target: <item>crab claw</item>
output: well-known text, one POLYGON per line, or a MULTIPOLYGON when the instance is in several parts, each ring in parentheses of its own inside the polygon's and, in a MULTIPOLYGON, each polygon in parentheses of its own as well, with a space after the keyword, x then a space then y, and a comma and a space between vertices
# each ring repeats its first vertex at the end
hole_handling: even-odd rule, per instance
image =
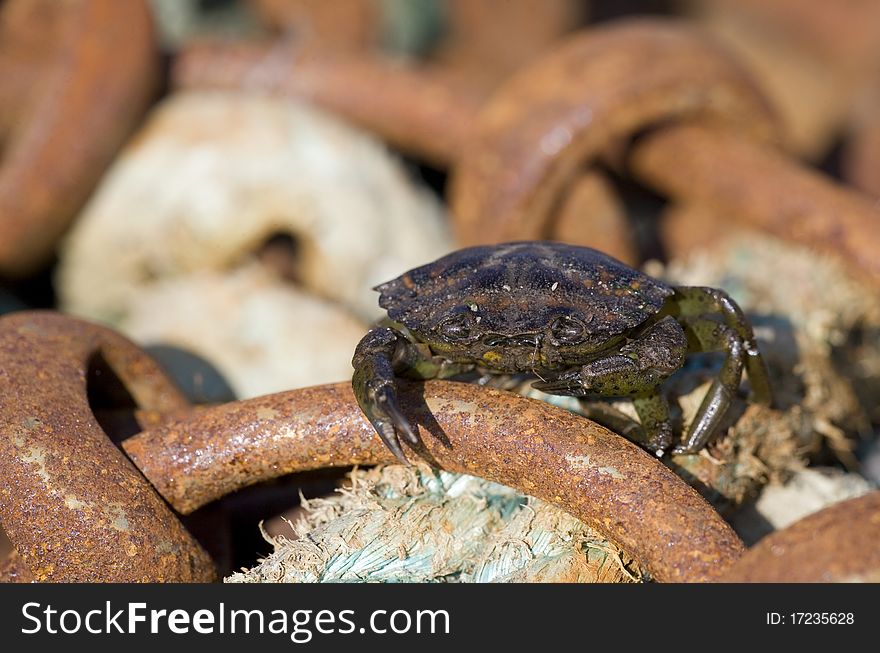
POLYGON ((378 327, 368 332, 357 346, 352 362, 354 369, 352 387, 358 404, 385 444, 401 463, 409 465, 401 444, 401 436, 412 445, 419 445, 420 441, 408 420, 401 410, 397 396, 392 360, 402 352, 405 359, 407 353, 417 357, 418 353, 399 331, 386 327, 378 327))
POLYGON ((403 433, 408 441, 414 445, 419 444, 419 440, 412 428, 409 422, 400 409, 395 392, 387 386, 378 391, 376 399, 388 414, 394 427, 395 431, 403 433))
POLYGON ((363 406, 364 412, 383 442, 402 464, 410 465, 401 445, 400 436, 403 435, 408 442, 414 445, 420 443, 408 420, 401 411, 393 386, 385 385, 370 393, 369 401, 363 406))
POLYGON ((396 432, 393 426, 386 422, 384 423, 373 421, 372 423, 381 439, 388 449, 393 453, 400 463, 409 466, 411 464, 405 455, 402 449, 396 432))

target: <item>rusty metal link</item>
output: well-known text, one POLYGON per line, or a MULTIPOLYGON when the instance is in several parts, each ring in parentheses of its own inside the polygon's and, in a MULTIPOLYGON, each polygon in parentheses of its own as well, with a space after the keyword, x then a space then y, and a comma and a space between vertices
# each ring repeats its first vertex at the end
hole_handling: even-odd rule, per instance
MULTIPOLYGON (((104 328, 52 313, 16 313, 0 319, 0 427, 7 436, 0 442, 0 472, 7 482, 0 493, 0 519, 17 550, 0 564, 0 580, 203 581, 214 578, 211 562, 156 493, 184 514, 243 486, 289 473, 335 466, 386 463, 394 461, 360 411, 347 382, 301 389, 223 405, 192 409, 145 354, 124 338, 104 328), (98 371, 116 375, 134 400, 138 424, 148 429, 122 442, 130 461, 113 445, 98 424, 88 399, 98 371)), ((445 469, 478 475, 559 505, 617 543, 644 565, 656 580, 761 582, 879 580, 880 564, 876 542, 880 534, 880 492, 830 508, 770 536, 744 555, 741 541, 715 511, 689 486, 637 446, 588 420, 542 402, 480 386, 443 381, 401 384, 402 409, 419 429, 424 457, 445 469)))
MULTIPOLYGON (((330 55, 325 52, 304 51, 288 40, 272 44, 201 44, 188 47, 176 60, 172 75, 178 88, 219 88, 272 93, 306 100, 380 136, 395 147, 441 167, 453 166, 471 138, 470 134, 489 96, 489 87, 474 84, 442 67, 429 65, 412 66, 374 56, 330 55)), ((579 172, 557 214, 550 218, 549 234, 555 239, 599 248, 630 264, 637 264, 638 257, 624 207, 604 173, 597 169, 586 169, 579 172), (578 218, 583 215, 594 216, 589 222, 578 218)))
POLYGON ((769 139, 775 130, 772 116, 764 100, 741 69, 721 51, 680 25, 655 21, 631 21, 578 34, 535 63, 517 73, 496 92, 480 116, 454 171, 450 201, 460 242, 468 244, 543 237, 560 195, 580 166, 642 130, 674 119, 704 116, 733 127, 754 140, 769 139))
POLYGON ((4 560, 0 561, 0 582, 9 583, 25 583, 34 582, 34 577, 27 565, 23 561, 17 551, 13 549, 12 551, 4 560))
POLYGON ((672 203, 664 208, 658 227, 659 236, 662 240, 666 254, 672 259, 686 256, 688 253, 719 242, 723 242, 725 237, 735 237, 739 231, 735 220, 724 214, 715 213, 699 204, 686 204, 672 203))
POLYGON ((0 114, 0 274, 21 276, 32 272, 49 258, 54 246, 89 195, 100 176, 149 103, 157 87, 159 63, 147 1, 77 0, 61 3, 50 0, 10 0, 0 11, 0 114))
POLYGON ((880 286, 880 206, 798 163, 769 145, 773 125, 760 97, 734 65, 684 28, 645 22, 586 32, 519 74, 493 96, 455 173, 451 200, 460 238, 464 243, 542 237, 554 204, 579 162, 601 153, 611 143, 642 131, 623 158, 637 178, 678 201, 705 207, 705 214, 716 212, 794 242, 837 255, 855 275, 880 286))
POLYGON ((452 2, 446 7, 449 32, 444 35, 441 56, 428 61, 402 60, 383 55, 375 49, 379 27, 381 9, 373 2, 321 3, 313 2, 279 3, 274 0, 260 0, 255 3, 270 23, 294 32, 293 37, 279 38, 272 42, 207 42, 187 44, 174 60, 172 79, 177 88, 225 88, 272 93, 305 99, 383 137, 394 146, 437 165, 446 166, 455 159, 467 137, 467 131, 500 77, 527 61, 575 23, 581 7, 571 0, 552 0, 536 17, 530 0, 513 0, 500 17, 491 0, 452 2))
POLYGON ((567 188, 558 210, 551 220, 547 232, 548 238, 572 244, 585 245, 597 249, 633 266, 638 266, 641 257, 633 233, 633 226, 627 215, 627 209, 607 173, 596 166, 579 172, 567 188))
MULTIPOLYGON (((703 581, 713 578, 742 554, 742 543, 732 530, 697 493, 655 459, 625 439, 584 418, 539 401, 488 388, 446 381, 402 385, 401 406, 413 424, 418 424, 426 458, 444 469, 478 475, 556 504, 598 530, 640 561, 658 581, 703 581)), ((357 406, 349 382, 302 389, 209 408, 196 417, 166 424, 127 439, 122 447, 175 510, 185 513, 240 487, 288 473, 335 466, 394 462, 394 456, 383 446, 357 406)))
POLYGON ((880 490, 866 495, 835 504, 800 520, 786 528, 768 535, 745 553, 721 578, 721 582, 754 582, 767 583, 818 582, 880 582, 880 490))
POLYGON ((842 158, 843 175, 848 182, 871 195, 875 199, 880 199, 880 84, 875 83, 875 87, 866 96, 850 127, 850 132, 842 158))
POLYGON ((805 47, 823 54, 827 59, 853 66, 871 67, 876 65, 880 50, 880 3, 876 0, 862 0, 858 2, 828 2, 824 0, 709 0, 700 0, 700 4, 713 5, 749 16, 752 24, 762 25, 764 29, 783 33, 797 40, 805 47))
POLYGON ((223 46, 185 51, 175 69, 175 82, 182 87, 216 87, 254 89, 305 98, 381 135, 393 145, 444 165, 452 165, 454 173, 450 202, 462 244, 544 236, 597 247, 632 264, 639 260, 625 211, 604 174, 586 165, 619 137, 672 116, 706 113, 723 116, 759 138, 773 133, 772 121, 762 99, 741 72, 726 57, 679 26, 648 21, 580 33, 516 75, 486 102, 486 93, 474 93, 451 80, 389 63, 379 58, 314 57, 282 42, 268 50, 263 46, 223 46), (372 92, 381 85, 383 94, 372 92))
MULTIPOLYGON (((602 173, 590 166, 597 158, 626 170, 679 203, 679 227, 717 214, 841 257, 855 272, 880 286, 880 207, 796 163, 772 147, 776 126, 766 103, 734 61, 681 25, 656 21, 629 22, 580 33, 511 78, 493 96, 437 69, 396 67, 375 58, 303 51, 288 43, 268 49, 245 45, 188 50, 175 68, 179 86, 230 86, 268 90, 308 98, 381 134, 393 144, 454 168, 450 195, 461 244, 553 236, 579 241, 578 216, 607 213, 609 244, 600 246, 630 261, 634 255, 620 229, 623 212, 602 173)), ((289 473, 328 467, 394 462, 359 409, 347 381, 193 410, 151 359, 130 342, 110 330, 52 313, 19 313, 0 319, 0 477, 0 519, 17 551, 0 565, 0 580, 204 581, 216 578, 210 559, 165 504, 184 514, 243 486, 289 473), (122 443, 127 459, 102 430, 89 399, 99 373, 118 377, 136 405, 140 433, 122 443)), ((543 403, 498 390, 446 381, 401 384, 402 410, 419 429, 425 458, 448 470, 474 474, 555 503, 619 544, 661 581, 879 580, 880 492, 825 510, 763 540, 746 555, 738 536, 692 488, 635 445, 588 420, 543 403)), ((49 248, 22 220, 1 240, 10 250, 8 267, 0 244, 0 272, 22 271, 49 248)), ((31 133, 41 160, 56 154, 49 141, 76 150, 79 133, 43 127, 31 133)), ((78 0, 82 23, 98 30, 113 13, 105 0, 78 0)), ((2 191, 12 187, 19 198, 29 177, 0 168, 0 222, 11 214, 2 191)), ((83 86, 56 91, 73 102, 96 93, 95 71, 83 86)), ((86 64, 107 59, 102 42, 74 52, 86 64)), ((80 196, 36 191, 35 207, 49 198, 65 208, 80 196)), ((66 221, 58 214, 41 228, 53 243, 66 221)), ((20 159, 16 136, 3 166, 20 159)), ((0 102, 0 128, 16 122, 0 102)), ((137 60, 146 78, 153 74, 152 63, 137 60)), ((10 70, 10 59, 0 55, 0 70, 10 70)), ((712 225, 700 237, 710 239, 720 225, 712 225)), ((0 91, 14 99, 13 84, 0 91)), ((152 43, 139 31, 137 44, 152 43)))
MULTIPOLYGON (((19 574, 26 566, 37 580, 208 580, 212 573, 209 561, 149 484, 102 432, 89 405, 87 379, 96 352, 121 380, 142 410, 139 421, 153 426, 122 443, 133 462, 174 508, 183 514, 242 486, 291 472, 343 465, 394 462, 357 406, 348 382, 293 391, 194 411, 186 417, 187 405, 150 359, 128 341, 106 329, 52 313, 18 313, 0 319, 0 418, 6 438, 0 444, 0 472, 7 481, 0 497, 0 520, 22 559, 6 563, 19 574)), ((443 381, 402 387, 402 408, 420 429, 426 458, 447 469, 479 475, 558 504, 621 545, 661 581, 700 581, 714 578, 739 557, 744 547, 734 532, 696 492, 654 458, 621 437, 588 420, 542 402, 483 387, 443 381)))
MULTIPOLYGON (((623 22, 578 33, 504 82, 483 107, 483 98, 446 86, 446 81, 393 69, 379 59, 366 60, 370 75, 341 60, 321 64, 310 74, 307 62, 299 69, 278 64, 273 75, 271 50, 255 51, 244 57, 229 49, 184 53, 175 80, 184 87, 219 86, 281 91, 309 99, 379 134, 404 150, 426 153, 432 160, 453 166, 450 200, 461 244, 552 236, 587 245, 597 230, 587 218, 580 231, 571 216, 605 214, 618 232, 624 223, 613 197, 598 190, 578 193, 586 184, 578 178, 586 163, 617 149, 615 160, 626 163, 639 180, 685 204, 694 204, 704 215, 720 214, 801 244, 835 254, 860 277, 880 285, 878 209, 869 199, 802 165, 769 146, 776 127, 764 100, 735 62, 683 24, 644 20, 623 22), (624 155, 620 142, 646 131, 624 155), (371 80, 358 90, 358 78, 371 80), (389 92, 374 94, 377 84, 389 92), (344 103, 334 99, 347 92, 344 103)), ((632 262, 632 244, 624 236, 598 245, 632 262)))
POLYGON ((849 132, 853 107, 859 105, 864 92, 876 78, 880 59, 880 1, 867 0, 851 3, 821 0, 690 0, 685 11, 713 38, 731 49, 749 70, 785 123, 784 145, 786 150, 810 161, 818 161, 827 156, 841 134, 849 132))
POLYGON ((630 154, 630 164, 639 177, 658 189, 684 203, 693 203, 726 215, 735 215, 742 224, 753 226, 777 236, 836 256, 845 262, 853 274, 880 287, 880 207, 868 198, 834 183, 821 174, 793 163, 791 159, 776 150, 743 140, 739 134, 695 124, 682 124, 661 129, 641 139, 630 154))
POLYGON ((116 374, 136 403, 146 409, 164 412, 180 411, 188 403, 149 357, 123 337, 110 330, 53 313, 14 313, 0 319, 0 476, 4 481, 0 495, 0 521, 21 558, 15 569, 27 568, 37 581, 110 581, 114 582, 207 581, 215 577, 212 562, 146 480, 101 429, 89 405, 89 373, 116 374))
POLYGON ((189 45, 176 59, 172 75, 175 86, 182 89, 197 88, 239 89, 244 91, 270 93, 307 100, 377 134, 394 146, 436 164, 445 165, 454 160, 466 139, 473 118, 485 101, 486 91, 471 85, 437 67, 408 65, 373 56, 328 53, 303 50, 295 42, 279 41, 269 46, 244 42, 235 44, 205 43, 189 45))

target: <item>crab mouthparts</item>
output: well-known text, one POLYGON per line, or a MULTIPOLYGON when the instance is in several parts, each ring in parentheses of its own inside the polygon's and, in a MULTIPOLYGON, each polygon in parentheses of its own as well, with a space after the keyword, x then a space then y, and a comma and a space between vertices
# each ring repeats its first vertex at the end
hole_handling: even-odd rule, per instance
POLYGON ((520 334, 522 335, 508 336, 492 335, 485 338, 483 342, 488 346, 493 347, 525 347, 536 348, 541 344, 542 336, 539 334, 520 334))

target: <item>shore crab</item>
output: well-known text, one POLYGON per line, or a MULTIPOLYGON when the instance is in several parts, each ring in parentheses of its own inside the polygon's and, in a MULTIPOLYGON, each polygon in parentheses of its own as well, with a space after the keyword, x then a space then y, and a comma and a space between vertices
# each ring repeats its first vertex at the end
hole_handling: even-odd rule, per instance
POLYGON ((747 372, 754 402, 770 404, 772 395, 766 369, 750 325, 739 306, 722 290, 706 287, 671 286, 638 271, 605 254, 586 247, 538 241, 463 248, 378 286, 380 306, 387 310, 389 321, 370 330, 359 343, 353 356, 353 390, 361 408, 388 448, 406 464, 400 437, 416 445, 416 434, 398 406, 395 377, 442 378, 473 368, 492 374, 528 373, 538 377, 532 386, 549 394, 631 398, 641 424, 639 444, 661 457, 674 441, 668 403, 659 389, 662 382, 683 366, 688 352, 724 351, 726 355, 720 371, 712 383, 682 441, 671 450, 676 453, 693 453, 704 447, 715 434, 739 386, 744 368, 747 372))

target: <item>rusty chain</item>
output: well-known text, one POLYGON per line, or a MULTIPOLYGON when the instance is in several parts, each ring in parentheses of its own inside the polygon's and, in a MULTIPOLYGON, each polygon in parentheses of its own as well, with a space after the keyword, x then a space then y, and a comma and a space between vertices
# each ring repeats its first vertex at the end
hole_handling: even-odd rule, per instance
POLYGON ((742 71, 720 52, 678 25, 657 21, 631 21, 620 25, 587 31, 567 40, 547 55, 516 74, 495 93, 478 117, 454 169, 450 199, 459 241, 468 245, 487 239, 499 241, 543 236, 560 196, 581 165, 590 162, 628 138, 655 125, 693 116, 703 116, 739 129, 746 137, 768 140, 774 132, 773 119, 763 99, 742 71))
MULTIPOLYGON (((0 472, 11 481, 0 497, 0 517, 22 560, 39 580, 205 580, 211 572, 204 554, 153 491, 154 486, 175 510, 184 514, 235 489, 282 474, 325 467, 393 462, 393 456, 380 444, 354 400, 349 383, 309 388, 214 407, 149 429, 122 444, 139 471, 116 449, 97 423, 88 402, 86 380, 91 359, 98 353, 124 382, 143 412, 176 414, 186 405, 154 364, 132 344, 107 329, 51 313, 20 313, 0 319, 0 355, 4 392, 0 409, 4 431, 13 434, 0 447, 0 472)), ((738 536, 693 489, 641 449, 598 425, 560 409, 510 393, 464 384, 438 382, 407 388, 402 407, 421 428, 427 455, 443 468, 484 476, 560 505, 635 553, 658 580, 705 581, 734 561, 743 550, 738 536)))
POLYGON ((880 109, 880 84, 871 93, 868 101, 863 102, 852 126, 852 135, 843 156, 843 165, 845 178, 856 187, 862 189, 875 198, 880 198, 880 109))
MULTIPOLYGON (((700 221, 716 214, 843 258, 855 273, 880 286, 878 208, 870 200, 801 165, 774 146, 777 126, 764 100, 735 62, 680 24, 641 20, 579 33, 524 68, 491 94, 442 73, 396 67, 371 57, 302 53, 289 44, 268 49, 247 45, 192 49, 179 59, 174 76, 178 87, 231 86, 273 90, 308 98, 382 135, 391 143, 454 169, 449 198, 461 243, 543 237, 571 228, 581 213, 607 214, 612 234, 621 216, 602 174, 590 166, 599 159, 674 199, 683 216, 700 221)), ((8 580, 208 581, 216 577, 211 561, 165 503, 182 515, 243 486, 283 474, 325 467, 393 462, 356 406, 347 383, 315 387, 193 411, 156 365, 138 348, 110 330, 50 313, 22 313, 0 319, 0 417, 6 437, 0 444, 0 473, 8 480, 0 496, 0 518, 17 551, 0 566, 0 578, 8 580), (121 443, 128 459, 111 441, 90 406, 89 385, 99 368, 118 376, 136 404, 140 433, 121 443)), ((879 566, 874 547, 880 523, 878 492, 807 518, 748 551, 719 515, 680 479, 634 445, 591 422, 542 403, 492 389, 446 382, 404 386, 403 409, 419 428, 426 456, 445 469, 477 474, 557 504, 621 545, 661 581, 876 580, 879 566), (851 535, 852 547, 838 548, 841 528, 851 535)), ((10 271, 27 269, 26 260, 45 255, 69 217, 58 215, 10 226, 10 271)), ((21 178, 4 163, 0 191, 21 178)), ((61 91, 75 100, 93 92, 85 86, 61 91)), ((108 59, 95 52, 85 52, 83 60, 108 59)), ((136 65, 153 70, 142 52, 136 65)), ((52 131, 57 142, 79 142, 52 131)), ((97 1, 88 16, 104 16, 97 1)))
MULTIPOLYGON (((681 204, 698 206, 703 216, 718 215, 839 257, 858 276, 880 286, 879 230, 880 209, 872 200, 795 161, 774 146, 777 126, 763 98, 734 60, 684 24, 654 20, 627 21, 578 33, 518 72, 487 99, 447 84, 444 80, 374 58, 298 58, 289 45, 264 47, 197 46, 183 52, 173 74, 179 88, 244 88, 305 98, 373 131, 397 147, 452 167, 453 181, 449 199, 461 244, 550 236, 584 167, 600 155, 623 167, 643 182, 681 204)), ((567 211, 582 215, 610 204, 591 193, 567 211)), ((631 243, 605 247, 632 261, 631 243)), ((581 229, 596 232, 586 219, 581 229)))
POLYGON ((57 242, 89 196, 107 166, 148 107, 158 86, 159 62, 147 0, 120 3, 113 0, 77 0, 69 2, 11 0, 0 11, 0 143, 0 276, 26 276, 49 259, 57 242))
POLYGON ((880 537, 880 491, 874 491, 863 496, 838 503, 806 517, 786 528, 770 534, 749 550, 719 579, 723 582, 793 583, 798 582, 880 582, 880 548, 876 545, 880 537))
MULTIPOLYGON (((239 488, 284 474, 327 467, 394 462, 356 405, 348 383, 317 386, 193 411, 151 360, 134 345, 108 329, 47 311, 0 317, 0 366, 4 387, 0 407, 6 438, 0 448, 0 472, 11 481, 0 495, 0 518, 17 550, 0 568, 0 579, 15 580, 206 581, 214 577, 211 562, 158 495, 182 515, 239 488), (136 403, 141 432, 121 443, 130 460, 115 447, 97 421, 88 397, 88 380, 97 356, 121 380, 136 403)), ((777 570, 776 547, 767 555, 760 546, 743 555, 743 544, 726 523, 693 489, 637 446, 590 421, 544 403, 495 389, 450 382, 405 385, 402 394, 402 409, 419 428, 425 457, 443 469, 479 475, 557 504, 631 552, 658 581, 748 580, 787 572, 777 570)), ((864 502, 776 535, 784 542, 803 542, 803 533, 823 532, 836 539, 844 528, 854 544, 839 554, 847 563, 817 561, 815 550, 826 550, 818 539, 807 552, 792 548, 803 569, 837 578, 876 574, 877 561, 871 545, 858 554, 864 540, 873 542, 880 524, 880 506, 876 500, 864 502)))
POLYGON ((48 312, 13 314, 0 319, 0 375, 3 390, 0 394, 0 419, 4 436, 0 442, 0 473, 5 481, 0 496, 0 519, 22 562, 36 580, 77 582, 98 579, 117 582, 148 581, 205 581, 214 578, 214 569, 208 557, 149 484, 103 432, 88 404, 88 371, 101 359, 123 382, 137 404, 148 410, 173 411, 186 407, 186 401, 145 353, 114 332, 48 312))
MULTIPOLYGON (((430 382, 407 386, 402 393, 402 410, 419 426, 425 459, 444 469, 481 476, 559 505, 630 552, 660 581, 701 581, 710 579, 740 555, 743 546, 736 535, 698 494, 650 455, 599 425, 547 404, 502 391, 454 382, 430 382)), ((175 421, 130 438, 123 445, 127 453, 172 506, 184 513, 246 484, 284 474, 317 468, 394 462, 358 409, 349 382, 287 392, 210 409, 193 418, 175 421)))

